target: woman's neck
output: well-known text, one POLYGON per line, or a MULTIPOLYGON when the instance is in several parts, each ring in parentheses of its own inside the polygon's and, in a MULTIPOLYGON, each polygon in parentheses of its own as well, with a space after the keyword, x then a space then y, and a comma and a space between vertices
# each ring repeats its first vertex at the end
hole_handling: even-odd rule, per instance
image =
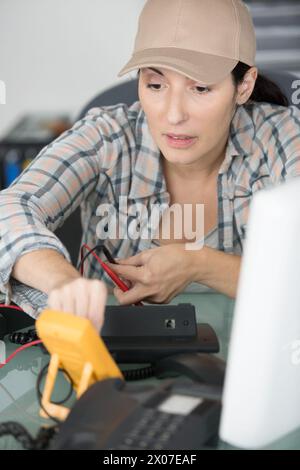
POLYGON ((208 163, 204 161, 197 162, 190 164, 186 165, 180 164, 175 164, 166 160, 163 156, 163 167, 164 173, 166 177, 175 178, 179 180, 182 179, 186 182, 188 181, 192 182, 193 181, 207 181, 215 177, 218 173, 220 167, 225 157, 225 149, 220 155, 211 162, 208 163))

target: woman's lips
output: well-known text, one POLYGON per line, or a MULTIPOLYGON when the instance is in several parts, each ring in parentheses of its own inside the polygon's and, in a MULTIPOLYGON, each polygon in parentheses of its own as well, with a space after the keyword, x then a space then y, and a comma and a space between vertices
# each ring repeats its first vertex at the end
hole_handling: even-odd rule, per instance
POLYGON ((180 138, 175 138, 169 135, 165 135, 168 145, 174 148, 185 148, 189 147, 194 144, 197 138, 198 137, 180 138))

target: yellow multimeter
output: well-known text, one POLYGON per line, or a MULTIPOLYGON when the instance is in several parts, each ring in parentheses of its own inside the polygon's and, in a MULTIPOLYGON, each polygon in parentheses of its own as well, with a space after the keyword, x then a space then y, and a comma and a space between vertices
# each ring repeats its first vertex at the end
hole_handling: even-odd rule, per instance
MULTIPOLYGON (((69 409, 51 402, 51 395, 54 387, 57 374, 60 368, 65 370, 71 378, 78 397, 91 385, 97 381, 109 378, 118 378, 123 379, 122 373, 112 357, 103 341, 96 330, 88 319, 63 312, 46 309, 40 315, 36 322, 36 328, 39 337, 51 355, 51 358, 49 366, 42 399, 42 406, 50 416, 63 420, 68 416, 69 409)), ((48 416, 42 408, 40 414, 44 417, 48 416)))

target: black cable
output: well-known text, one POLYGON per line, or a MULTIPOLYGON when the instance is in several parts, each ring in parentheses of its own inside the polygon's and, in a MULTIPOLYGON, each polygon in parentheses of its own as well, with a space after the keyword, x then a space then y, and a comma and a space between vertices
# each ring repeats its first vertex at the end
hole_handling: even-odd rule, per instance
POLYGON ((35 329, 31 329, 24 332, 15 332, 9 335, 9 341, 14 344, 18 344, 23 345, 34 341, 39 339, 39 338, 35 329))
POLYGON ((118 211, 119 208, 119 203, 117 199, 116 195, 111 179, 108 174, 104 171, 100 171, 100 173, 104 175, 106 178, 111 189, 114 201, 115 206, 118 211))
POLYGON ((57 433, 59 429, 58 426, 53 426, 49 428, 43 427, 41 427, 36 438, 35 443, 35 450, 41 450, 48 449, 50 443, 53 438, 57 433))
POLYGON ((12 436, 19 442, 20 442, 24 449, 32 449, 34 446, 34 440, 27 430, 20 424, 15 422, 7 422, 3 423, 0 423, 0 437, 7 436, 12 436))
POLYGON ((90 249, 84 256, 81 261, 79 267, 81 273, 81 270, 86 259, 87 259, 89 255, 97 249, 101 248, 102 251, 104 245, 102 243, 101 245, 97 245, 90 249))
MULTIPOLYGON (((30 330, 23 332, 17 332, 19 331, 12 333, 9 337, 9 341, 14 344, 23 345, 40 339, 37 334, 36 329, 30 329, 30 330)), ((41 343, 34 346, 35 347, 39 347, 43 353, 45 353, 49 354, 46 348, 43 343, 41 343)))
POLYGON ((113 264, 117 264, 109 251, 105 246, 104 244, 99 244, 90 249, 84 256, 81 261, 79 267, 80 273, 86 259, 87 259, 90 254, 96 250, 101 250, 105 255, 108 261, 113 264))
POLYGON ((146 379, 154 376, 154 369, 152 365, 146 367, 138 369, 123 370, 121 371, 125 379, 125 380, 129 381, 140 380, 146 379))
POLYGON ((41 427, 36 438, 33 438, 29 432, 20 424, 15 422, 6 422, 4 423, 0 423, 0 437, 8 436, 12 436, 21 444, 24 449, 29 450, 40 450, 48 448, 50 441, 54 436, 58 430, 56 426, 48 428, 41 427))
MULTIPOLYGON (((42 379, 43 380, 45 373, 49 366, 48 362, 41 370, 38 376, 36 384, 36 390, 38 398, 39 404, 42 409, 46 414, 51 419, 58 424, 61 422, 54 417, 49 414, 45 408, 42 403, 42 393, 40 388, 41 384, 42 379)), ((73 392, 73 383, 72 379, 66 370, 60 368, 59 371, 63 372, 67 377, 70 383, 70 389, 66 397, 62 400, 55 402, 53 401, 52 403, 57 405, 61 405, 65 403, 71 396, 73 392)))
MULTIPOLYGON (((59 405, 63 404, 72 396, 73 390, 73 381, 69 374, 65 369, 59 368, 58 370, 66 375, 69 381, 70 387, 69 391, 66 397, 62 400, 55 402, 53 400, 53 404, 55 404, 59 405)), ((37 389, 38 395, 41 399, 42 397, 42 393, 40 389, 40 385, 46 370, 49 366, 48 362, 41 370, 38 377, 37 382, 37 389)))

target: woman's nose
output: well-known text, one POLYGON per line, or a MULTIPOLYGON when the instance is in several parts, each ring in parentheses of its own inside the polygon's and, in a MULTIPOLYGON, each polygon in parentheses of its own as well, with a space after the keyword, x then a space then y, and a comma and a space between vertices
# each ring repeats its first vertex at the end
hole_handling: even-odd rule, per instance
POLYGON ((173 95, 172 98, 171 96, 167 105, 167 118, 170 124, 175 125, 187 120, 188 118, 188 114, 182 97, 173 95))

